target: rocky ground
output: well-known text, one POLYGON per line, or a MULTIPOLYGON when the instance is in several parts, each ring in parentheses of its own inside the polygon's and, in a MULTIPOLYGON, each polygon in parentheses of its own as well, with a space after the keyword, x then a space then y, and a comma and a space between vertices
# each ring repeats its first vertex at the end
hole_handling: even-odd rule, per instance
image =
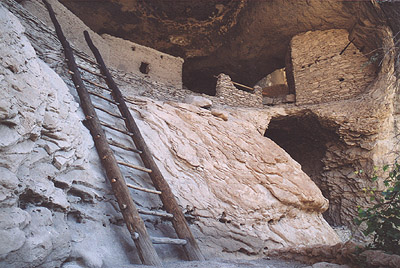
MULTIPOLYGON (((211 260, 199 262, 198 261, 190 262, 173 262, 165 263, 164 266, 166 268, 195 268, 193 267, 202 268, 255 268, 297 268, 310 267, 307 265, 299 262, 279 260, 274 260, 260 259, 258 260, 211 260)), ((133 265, 128 266, 124 266, 123 268, 133 268, 150 267, 152 266, 133 265)))

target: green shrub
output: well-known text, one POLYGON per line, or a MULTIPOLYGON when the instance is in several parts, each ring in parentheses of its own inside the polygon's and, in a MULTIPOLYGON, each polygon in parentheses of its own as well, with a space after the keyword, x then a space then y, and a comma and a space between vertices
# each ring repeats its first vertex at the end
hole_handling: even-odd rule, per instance
MULTIPOLYGON (((375 201, 375 205, 366 209, 358 208, 358 216, 355 220, 355 224, 359 225, 365 221, 367 227, 362 233, 367 236, 371 234, 373 235, 373 242, 368 245, 369 248, 385 250, 386 252, 400 255, 400 245, 399 243, 400 237, 400 166, 397 162, 391 166, 387 165, 383 167, 383 171, 387 174, 383 181, 385 188, 383 191, 377 191, 376 188, 370 189, 364 189, 369 196, 371 201, 375 201)), ((378 176, 374 176, 371 181, 377 181, 379 180, 378 176)))

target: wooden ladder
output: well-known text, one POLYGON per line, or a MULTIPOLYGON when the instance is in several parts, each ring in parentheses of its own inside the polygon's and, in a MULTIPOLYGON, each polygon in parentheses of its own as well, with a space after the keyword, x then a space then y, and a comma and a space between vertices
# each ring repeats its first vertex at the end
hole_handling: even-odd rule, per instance
POLYGON ((106 66, 98 50, 94 45, 87 31, 84 32, 85 38, 97 61, 97 65, 100 69, 101 73, 94 72, 76 64, 73 51, 64 35, 51 6, 47 1, 43 0, 49 12, 52 21, 55 27, 57 35, 63 47, 68 67, 79 96, 85 116, 85 126, 89 129, 108 179, 110 183, 127 227, 136 246, 141 260, 143 264, 160 266, 162 265, 153 245, 164 243, 182 245, 189 260, 205 260, 188 226, 185 218, 168 184, 157 166, 147 145, 126 104, 126 99, 118 88, 106 66), (179 239, 168 238, 150 237, 144 223, 139 214, 159 216, 170 219, 179 239), (152 211, 146 211, 137 208, 130 194, 128 187, 149 193, 159 195, 166 212, 152 211), (148 173, 156 190, 148 189, 126 183, 119 167, 121 165, 148 173), (118 147, 139 154, 145 167, 117 161, 110 146, 118 147), (111 142, 106 138, 103 127, 112 129, 131 137, 137 149, 125 146, 116 142, 111 142), (120 129, 100 121, 95 110, 99 110, 125 122, 126 130, 120 129), (98 106, 93 105, 90 95, 100 98, 118 107, 120 115, 98 106), (109 87, 104 87, 81 77, 80 70, 102 77, 109 87), (106 97, 101 94, 87 90, 83 81, 111 93, 113 99, 106 97))

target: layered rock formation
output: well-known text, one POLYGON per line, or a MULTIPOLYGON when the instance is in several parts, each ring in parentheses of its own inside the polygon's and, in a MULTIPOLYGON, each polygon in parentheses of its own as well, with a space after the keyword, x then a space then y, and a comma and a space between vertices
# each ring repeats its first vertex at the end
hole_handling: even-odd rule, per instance
MULTIPOLYGON (((392 31, 383 25, 376 27, 382 13, 366 12, 351 33, 357 37, 354 41, 357 47, 365 43, 366 51, 381 47, 376 78, 366 88, 346 99, 311 105, 287 105, 259 108, 245 108, 229 107, 217 97, 210 98, 214 103, 211 111, 181 102, 189 92, 146 80, 138 75, 112 71, 123 91, 135 104, 130 107, 163 173, 170 184, 183 210, 197 217, 190 225, 206 256, 258 256, 268 249, 299 245, 334 244, 339 240, 321 214, 330 206, 324 217, 332 224, 350 224, 356 212, 356 206, 369 203, 361 189, 370 185, 365 174, 370 174, 374 167, 393 160, 398 126, 398 82, 395 76, 394 61, 396 54, 392 31), (373 32, 377 37, 363 43, 373 32), (361 169, 365 172, 360 176, 353 172, 361 169), (288 154, 268 138, 264 134, 278 143, 288 154), (313 181, 303 171, 308 173, 313 181)), ((91 137, 81 122, 83 117, 79 108, 78 99, 66 70, 60 45, 49 28, 13 1, 0 3, 0 83, 3 90, 0 105, 0 231, 0 267, 52 267, 56 266, 101 267, 115 267, 138 261, 135 248, 125 227, 101 168, 91 137)), ((167 221, 146 216, 145 220, 152 236, 170 236, 173 230, 167 221)), ((162 205, 156 198, 132 191, 133 198, 140 208, 159 209, 162 205)), ((125 170, 127 180, 150 188, 148 177, 139 172, 125 170)), ((156 246, 163 259, 181 258, 179 249, 166 246, 156 246)), ((136 157, 118 150, 117 157, 127 162, 139 163, 136 157)), ((131 143, 117 133, 108 132, 106 136, 132 147, 131 143)), ((120 127, 121 123, 105 114, 100 114, 102 120, 120 127)), ((93 70, 93 65, 82 59, 78 59, 80 65, 93 70)), ((69 17, 68 11, 58 4, 59 12, 69 17)), ((341 3, 328 4, 335 10, 340 5, 350 5, 341 3)), ((359 8, 371 4, 358 3, 359 8)), ((309 1, 313 7, 317 1, 309 1)), ((88 74, 86 78, 97 79, 88 74)))
MULTIPOLYGON (((0 9, 1 30, 2 34, 0 38, 2 99, 1 106, 1 174, 0 267, 49 267, 75 265, 82 267, 113 267, 138 261, 132 241, 124 227, 109 186, 106 182, 89 133, 81 122, 83 118, 74 93, 54 71, 36 55, 31 42, 57 71, 65 75, 62 56, 50 44, 55 41, 50 31, 37 31, 45 26, 37 21, 28 19, 29 15, 10 1, 7 5, 29 28, 31 41, 26 38, 21 22, 2 5, 0 9), (49 42, 44 48, 42 40, 49 42)), ((265 119, 269 113, 255 113, 251 121, 246 120, 248 113, 238 113, 227 121, 215 116, 209 111, 187 104, 157 102, 150 99, 133 97, 136 104, 131 108, 158 163, 184 210, 197 217, 191 226, 204 253, 209 256, 233 253, 260 254, 266 249, 292 245, 321 243, 332 244, 338 242, 337 236, 322 217, 321 213, 329 206, 318 188, 301 170, 300 166, 272 141, 262 135, 266 126, 255 118, 265 119)), ((151 234, 171 236, 171 228, 167 222, 150 218, 146 220, 151 234)), ((155 208, 162 206, 157 200, 136 192, 132 195, 140 207, 155 208)), ((138 172, 128 171, 126 178, 147 187, 148 178, 138 172)), ((160 247, 163 258, 177 257, 180 253, 168 247, 160 247)), ((135 162, 140 161, 134 156, 118 152, 118 158, 135 162)), ((117 133, 107 133, 109 138, 124 140, 117 133)), ((101 115, 102 119, 117 125, 108 115, 101 115)))

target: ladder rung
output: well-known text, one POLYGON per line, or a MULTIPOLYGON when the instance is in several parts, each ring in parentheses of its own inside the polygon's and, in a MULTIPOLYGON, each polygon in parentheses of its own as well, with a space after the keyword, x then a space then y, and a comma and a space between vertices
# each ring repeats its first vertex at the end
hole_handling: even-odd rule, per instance
POLYGON ((159 194, 163 193, 161 191, 149 189, 141 187, 127 183, 127 185, 126 183, 127 187, 138 190, 150 193, 159 194))
POLYGON ((153 172, 151 171, 153 170, 144 167, 131 164, 120 161, 117 161, 118 164, 129 167, 135 169, 139 170, 149 173, 153 172))
POLYGON ((143 152, 137 149, 128 147, 113 140, 108 140, 108 143, 113 146, 129 151, 130 151, 141 154, 143 152))
POLYGON ((140 214, 148 215, 159 216, 171 219, 173 218, 173 214, 167 213, 168 212, 152 211, 143 210, 139 208, 137 209, 140 214))
POLYGON ((82 80, 92 85, 105 90, 109 92, 110 92, 112 91, 108 88, 99 84, 84 78, 81 78, 82 80))
POLYGON ((117 128, 107 124, 103 122, 101 122, 99 123, 103 126, 119 132, 125 134, 129 136, 133 135, 133 134, 127 131, 123 130, 117 128))
POLYGON ((119 105, 119 103, 114 101, 115 100, 112 100, 97 93, 90 91, 88 91, 89 93, 90 94, 100 98, 116 105, 119 105))
POLYGON ((97 66, 101 66, 98 63, 90 59, 89 58, 82 55, 81 54, 78 50, 74 49, 75 53, 75 55, 76 55, 80 58, 88 62, 97 66))
MULTIPOLYGON (((174 218, 173 217, 173 214, 161 211, 151 211, 143 210, 139 208, 138 207, 138 212, 141 214, 147 215, 151 215, 163 217, 170 219, 174 218)), ((184 217, 188 220, 195 220, 195 216, 186 214, 184 214, 184 217)))
POLYGON ((79 68, 89 73, 102 78, 106 78, 105 76, 101 74, 90 70, 80 65, 77 65, 79 68))
POLYGON ((167 244, 182 245, 186 245, 187 243, 188 242, 184 239, 165 238, 161 237, 150 237, 150 238, 154 245, 155 244, 167 244))
POLYGON ((95 108, 101 111, 117 118, 124 119, 122 120, 126 119, 120 115, 113 113, 101 107, 94 105, 93 104, 94 108, 95 108))
POLYGON ((134 105, 138 105, 138 103, 133 101, 134 100, 127 99, 129 98, 124 97, 124 101, 126 102, 134 105))

